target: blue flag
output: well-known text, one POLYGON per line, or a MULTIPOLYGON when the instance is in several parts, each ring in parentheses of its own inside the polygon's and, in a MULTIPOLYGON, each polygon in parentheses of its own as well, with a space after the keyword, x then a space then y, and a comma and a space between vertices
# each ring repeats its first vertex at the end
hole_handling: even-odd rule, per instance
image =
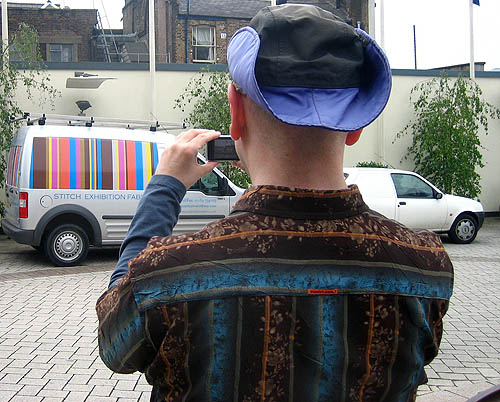
POLYGON ((480 4, 479 0, 472 0, 473 4, 480 6, 480 4))

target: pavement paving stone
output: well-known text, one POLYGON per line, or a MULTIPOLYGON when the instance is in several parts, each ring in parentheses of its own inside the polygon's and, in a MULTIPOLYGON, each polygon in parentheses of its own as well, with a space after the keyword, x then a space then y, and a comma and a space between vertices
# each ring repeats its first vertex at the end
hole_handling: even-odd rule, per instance
POLYGON ((114 388, 112 385, 104 386, 106 385, 96 385, 90 394, 89 398, 93 399, 93 397, 106 397, 110 396, 114 388))
POLYGON ((36 396, 43 388, 43 386, 39 385, 24 385, 17 393, 17 395, 36 396))
POLYGON ((38 396, 17 395, 16 395, 10 399, 10 402, 40 402, 44 399, 42 397, 38 396))
POLYGON ((70 391, 67 395, 64 400, 66 402, 84 402, 88 397, 90 393, 89 392, 75 391, 70 391))

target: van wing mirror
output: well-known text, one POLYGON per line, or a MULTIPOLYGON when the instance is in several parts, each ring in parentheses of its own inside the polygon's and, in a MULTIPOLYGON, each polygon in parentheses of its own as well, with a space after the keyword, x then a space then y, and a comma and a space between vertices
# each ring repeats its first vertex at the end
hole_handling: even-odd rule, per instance
POLYGON ((218 191, 220 195, 226 195, 228 191, 227 192, 228 186, 228 182, 227 178, 223 177, 217 175, 218 185, 218 191))
POLYGON ((438 200, 443 198, 443 194, 439 192, 437 192, 435 196, 436 199, 438 200))

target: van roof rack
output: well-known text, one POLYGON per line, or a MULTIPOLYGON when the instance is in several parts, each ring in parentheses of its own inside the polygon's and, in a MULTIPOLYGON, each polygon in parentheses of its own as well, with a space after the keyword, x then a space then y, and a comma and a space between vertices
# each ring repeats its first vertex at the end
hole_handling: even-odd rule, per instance
POLYGON ((95 125, 111 127, 124 127, 128 129, 148 129, 153 132, 160 130, 185 129, 187 124, 181 123, 175 123, 162 121, 146 120, 132 120, 116 118, 96 117, 76 115, 62 115, 56 114, 34 113, 25 112, 22 117, 15 119, 11 119, 11 121, 21 121, 26 120, 27 125, 32 125, 36 124, 40 125, 44 125, 48 122, 55 124, 64 124, 70 126, 80 126, 91 127, 95 125))

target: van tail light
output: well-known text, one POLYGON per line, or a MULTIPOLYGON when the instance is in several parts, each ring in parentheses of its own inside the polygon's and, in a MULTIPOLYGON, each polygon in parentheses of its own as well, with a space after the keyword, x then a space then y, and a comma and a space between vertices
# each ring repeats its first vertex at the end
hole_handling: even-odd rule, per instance
POLYGON ((28 193, 26 192, 20 192, 19 195, 19 218, 28 218, 28 193))

